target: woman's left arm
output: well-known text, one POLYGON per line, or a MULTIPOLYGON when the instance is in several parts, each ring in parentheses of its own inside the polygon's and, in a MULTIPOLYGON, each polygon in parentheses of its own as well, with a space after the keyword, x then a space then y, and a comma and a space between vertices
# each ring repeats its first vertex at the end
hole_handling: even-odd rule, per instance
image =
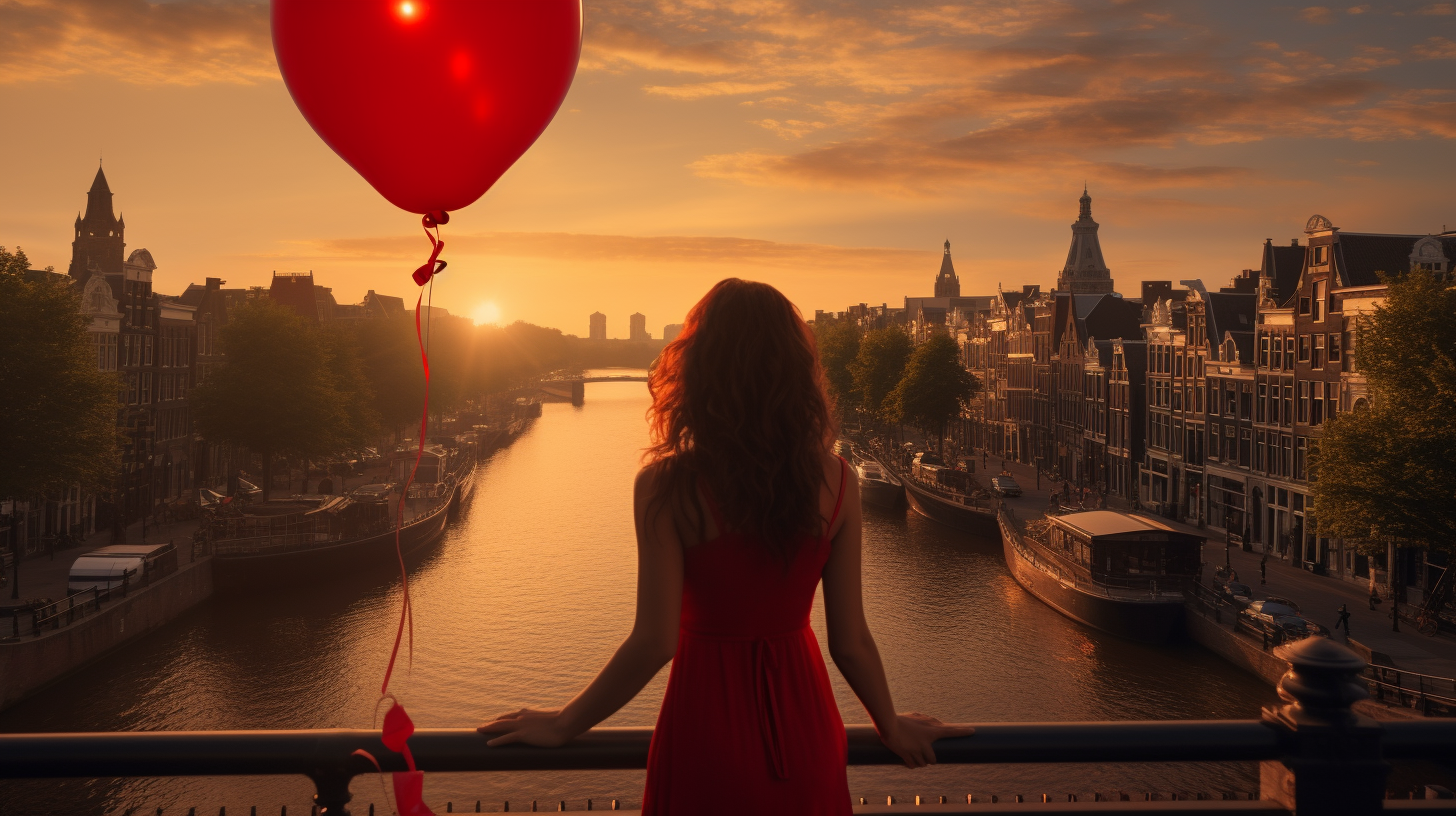
POLYGON ((477 731, 500 734, 486 744, 493 746, 517 743, 546 747, 558 747, 609 717, 637 695, 672 658, 676 650, 680 621, 683 575, 683 550, 669 510, 652 499, 660 494, 656 468, 650 466, 639 472, 634 488, 634 510, 638 547, 638 579, 635 622, 630 634, 595 679, 561 710, 522 710, 502 715, 480 726, 477 731), (648 519, 649 504, 659 504, 655 510, 648 519))

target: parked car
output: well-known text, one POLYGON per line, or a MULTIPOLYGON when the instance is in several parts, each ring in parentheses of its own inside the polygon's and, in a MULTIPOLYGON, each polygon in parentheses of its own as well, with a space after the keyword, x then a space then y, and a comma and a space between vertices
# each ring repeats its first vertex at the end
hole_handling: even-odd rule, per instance
POLYGON ((1264 623, 1277 624, 1276 618, 1283 617, 1298 617, 1297 610, 1287 605, 1267 600, 1251 602, 1245 609, 1241 610, 1240 614, 1252 620, 1264 623))
POLYGON ((1290 607, 1296 614, 1300 614, 1300 609, 1298 604, 1292 600, 1280 596, 1272 595, 1268 595, 1265 599, 1271 602, 1281 604, 1290 607))
POLYGON ((1286 638, 1292 640, 1312 636, 1330 637, 1330 631, 1325 627, 1300 616, 1291 615, 1287 616, 1276 616, 1273 624, 1286 632, 1286 638))
POLYGON ((1218 585, 1217 590, 1221 597, 1237 605, 1248 605, 1252 600, 1252 591, 1250 587, 1238 582, 1229 581, 1218 585))
POLYGON ((991 477, 991 485, 994 492, 999 495, 1005 497, 1017 497, 1022 494, 1022 490, 1018 483, 1010 476, 1000 475, 991 477))

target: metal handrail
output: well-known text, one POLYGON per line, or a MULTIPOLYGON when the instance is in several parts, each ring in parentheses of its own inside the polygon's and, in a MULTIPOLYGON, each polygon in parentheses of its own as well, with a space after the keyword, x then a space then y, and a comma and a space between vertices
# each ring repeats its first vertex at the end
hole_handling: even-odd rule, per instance
MULTIPOLYGON (((353 776, 374 772, 374 765, 354 751, 368 751, 385 771, 406 771, 405 758, 385 748, 378 730, 330 730, 0 734, 0 778, 297 774, 315 776, 323 773, 353 776)), ((939 740, 935 746, 938 762, 951 764, 1156 762, 1163 761, 1252 761, 1278 758, 1282 750, 1278 734, 1258 720, 976 724, 974 736, 939 740)), ((544 749, 517 745, 486 747, 487 736, 470 729, 420 729, 409 739, 412 755, 420 770, 442 772, 645 769, 652 727, 594 728, 559 749, 544 749)), ((903 761, 881 743, 872 725, 847 726, 848 765, 896 765, 903 761)), ((1456 723, 1433 722, 1437 732, 1417 730, 1413 737, 1421 749, 1456 742, 1456 723)))

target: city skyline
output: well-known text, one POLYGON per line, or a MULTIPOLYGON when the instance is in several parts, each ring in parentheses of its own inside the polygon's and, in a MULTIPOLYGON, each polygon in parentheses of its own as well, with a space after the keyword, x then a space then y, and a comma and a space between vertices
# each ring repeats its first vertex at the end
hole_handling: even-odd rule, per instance
MULTIPOLYGON (((680 317, 713 281, 731 275, 763 279, 784 289, 806 314, 839 305, 828 285, 877 303, 924 295, 944 239, 958 247, 963 292, 988 295, 1001 285, 1051 284, 1061 263, 1075 199, 1085 179, 1098 203, 1106 262, 1124 282, 1165 276, 1222 282, 1253 263, 1256 241, 1286 242, 1315 211, 1352 230, 1439 230, 1456 219, 1439 196, 1451 181, 1440 158, 1454 136, 1452 4, 1419 2, 1344 9, 1202 8, 1174 3, 936 7, 883 11, 852 3, 802 2, 758 6, 633 3, 587 6, 584 60, 577 85, 539 145, 480 202, 458 213, 445 232, 452 269, 437 282, 435 302, 454 313, 526 320, 576 333, 591 310, 680 317)), ((0 13, 16 36, 0 85, 0 99, 22 120, 49 124, 6 133, 7 178, 25 193, 0 206, 0 231, 39 265, 65 266, 69 226, 101 154, 130 227, 129 248, 149 248, 163 292, 212 276, 240 286, 265 285, 271 272, 313 271, 351 303, 371 289, 408 296, 407 272, 424 253, 410 217, 391 208, 313 137, 276 76, 262 3, 35 3, 0 13)))

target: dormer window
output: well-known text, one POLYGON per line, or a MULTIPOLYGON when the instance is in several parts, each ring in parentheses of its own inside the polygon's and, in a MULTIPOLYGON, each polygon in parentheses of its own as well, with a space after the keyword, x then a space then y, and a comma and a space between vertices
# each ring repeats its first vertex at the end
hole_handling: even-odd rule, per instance
POLYGON ((1445 255, 1440 241, 1434 237, 1428 236, 1421 239, 1415 243, 1410 259, 1412 269, 1432 272, 1439 278, 1444 278, 1449 266, 1449 262, 1445 255))
POLYGON ((1329 259, 1329 245, 1320 245, 1311 247, 1312 261, 1312 265, 1319 266, 1327 264, 1329 259))

